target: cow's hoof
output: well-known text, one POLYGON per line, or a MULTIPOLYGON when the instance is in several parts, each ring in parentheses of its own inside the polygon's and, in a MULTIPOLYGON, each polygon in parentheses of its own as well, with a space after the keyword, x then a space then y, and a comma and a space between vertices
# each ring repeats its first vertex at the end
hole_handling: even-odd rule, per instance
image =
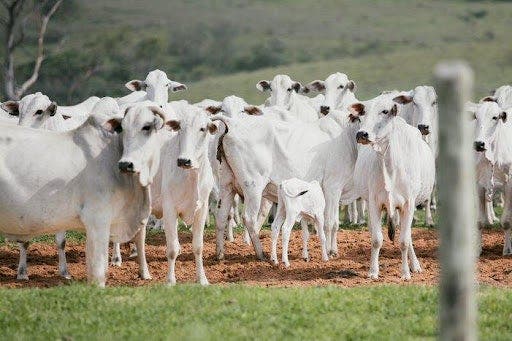
POLYGON ((330 250, 329 252, 329 256, 332 258, 334 258, 338 256, 338 251, 336 250, 330 250))
POLYGON ((415 264, 413 263, 411 266, 411 271, 414 273, 421 273, 422 271, 421 267, 419 263, 415 264))
POLYGON ((217 260, 218 260, 220 261, 225 259, 225 256, 223 252, 219 253, 217 255, 217 260))
POLYGON ((512 250, 509 246, 508 248, 504 248, 503 251, 503 256, 507 256, 512 255, 512 250))
POLYGON ((22 275, 17 275, 17 280, 26 281, 30 280, 29 279, 28 275, 26 274, 20 274, 22 275))
POLYGON ((61 273, 60 276, 65 279, 68 280, 72 279, 71 275, 67 272, 63 273, 61 273))
POLYGON ((139 278, 143 280, 151 280, 152 278, 152 277, 149 272, 142 272, 144 273, 139 273, 139 278))
POLYGON ((376 280, 378 279, 378 272, 371 272, 370 270, 368 277, 369 279, 376 280))
POLYGON ((207 277, 203 278, 199 280, 199 284, 202 286, 208 286, 209 284, 208 280, 205 278, 207 277))
POLYGON ((403 274, 401 277, 402 280, 407 281, 411 280, 411 274, 409 273, 405 273, 407 274, 403 274))
POLYGON ((290 263, 288 262, 284 262, 284 264, 285 268, 289 268, 290 267, 290 263))

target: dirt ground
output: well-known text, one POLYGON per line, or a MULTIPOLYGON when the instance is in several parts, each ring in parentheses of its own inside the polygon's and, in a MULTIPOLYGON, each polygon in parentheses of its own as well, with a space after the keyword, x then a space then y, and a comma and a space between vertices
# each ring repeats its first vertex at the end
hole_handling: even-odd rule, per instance
MULTIPOLYGON (((318 238, 312 234, 310 241, 310 252, 311 260, 307 262, 301 259, 301 238, 300 231, 293 231, 290 246, 290 268, 276 267, 267 262, 257 261, 252 248, 244 243, 241 233, 237 235, 234 243, 226 242, 226 259, 220 262, 215 259, 215 240, 212 234, 205 236, 204 261, 207 276, 211 284, 234 283, 265 286, 314 286, 337 285, 347 287, 362 285, 376 285, 388 283, 405 284, 400 278, 400 251, 398 243, 393 244, 386 239, 380 255, 380 280, 371 280, 367 278, 370 255, 370 239, 368 231, 341 230, 338 234, 339 256, 327 262, 321 262, 318 238)), ((6 245, 0 247, 0 287, 47 287, 65 284, 71 282, 58 276, 56 246, 52 244, 36 243, 29 246, 28 265, 29 281, 16 281, 16 272, 18 257, 18 247, 6 245)), ((138 278, 138 266, 134 259, 127 259, 129 252, 128 245, 122 249, 123 263, 121 267, 109 266, 107 286, 138 286, 150 283, 165 283, 167 272, 167 260, 165 254, 165 238, 163 233, 147 237, 147 259, 153 280, 145 281, 138 278)), ((480 282, 491 285, 512 287, 512 257, 502 257, 503 234, 500 230, 484 231, 483 238, 483 251, 478 264, 480 282)), ((406 283, 433 285, 437 283, 439 274, 439 265, 437 259, 438 238, 436 230, 413 229, 413 238, 415 249, 423 270, 421 274, 413 274, 412 280, 406 283)), ((180 233, 182 252, 177 261, 176 274, 179 283, 195 281, 195 270, 194 259, 191 249, 191 233, 180 233)), ((66 247, 69 270, 73 278, 71 281, 86 281, 85 248, 83 244, 70 242, 66 247)), ((261 237, 266 253, 270 251, 270 238, 269 231, 264 231, 261 237)), ((280 260, 280 247, 277 254, 280 260)))

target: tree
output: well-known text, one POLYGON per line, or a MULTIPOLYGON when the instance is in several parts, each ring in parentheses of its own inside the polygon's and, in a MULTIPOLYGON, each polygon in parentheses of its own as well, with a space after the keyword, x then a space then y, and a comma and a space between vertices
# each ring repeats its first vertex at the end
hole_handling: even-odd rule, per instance
POLYGON ((51 18, 61 5, 64 0, 50 1, 52 0, 36 1, 33 10, 28 15, 24 10, 27 0, 0 0, 0 4, 7 10, 7 18, 0 18, 0 23, 5 27, 5 42, 6 50, 4 58, 4 72, 5 92, 8 98, 14 100, 20 99, 25 92, 37 81, 42 64, 45 58, 44 49, 44 40, 48 24, 51 18), (40 19, 40 24, 38 33, 37 52, 31 75, 20 85, 16 79, 14 54, 16 50, 25 40, 25 27, 30 15, 34 15, 40 19))

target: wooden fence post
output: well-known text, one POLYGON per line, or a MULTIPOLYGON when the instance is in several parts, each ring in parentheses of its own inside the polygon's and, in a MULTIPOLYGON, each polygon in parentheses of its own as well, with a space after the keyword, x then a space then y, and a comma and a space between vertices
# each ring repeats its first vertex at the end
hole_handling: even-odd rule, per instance
POLYGON ((473 128, 468 115, 464 109, 466 102, 471 99, 473 84, 473 72, 468 65, 460 61, 438 63, 435 69, 435 78, 439 107, 439 143, 438 174, 440 245, 439 255, 441 267, 439 324, 440 340, 477 340, 476 311, 476 286, 475 271, 476 249, 476 201, 475 166, 473 146, 473 128))

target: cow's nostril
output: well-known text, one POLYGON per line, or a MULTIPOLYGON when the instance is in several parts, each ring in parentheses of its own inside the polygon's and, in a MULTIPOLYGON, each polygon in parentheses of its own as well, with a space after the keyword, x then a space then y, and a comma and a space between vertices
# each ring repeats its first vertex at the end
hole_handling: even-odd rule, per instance
POLYGON ((178 157, 177 162, 178 167, 182 167, 184 168, 191 167, 191 160, 189 159, 179 158, 178 157))
POLYGON ((356 135, 356 141, 360 143, 365 143, 369 142, 369 134, 365 131, 358 131, 356 135))
POLYGON ((486 150, 485 145, 486 144, 482 141, 475 141, 474 143, 474 147, 476 151, 481 152, 486 150))
POLYGON ((121 161, 123 162, 119 162, 118 166, 120 171, 130 173, 134 172, 134 166, 132 162, 127 162, 121 161))
POLYGON ((428 135, 430 132, 429 126, 428 125, 424 125, 420 124, 419 126, 418 124, 418 128, 422 134, 423 135, 428 135))
POLYGON ((329 113, 330 107, 328 106, 321 106, 320 108, 320 112, 325 115, 327 115, 329 113))

